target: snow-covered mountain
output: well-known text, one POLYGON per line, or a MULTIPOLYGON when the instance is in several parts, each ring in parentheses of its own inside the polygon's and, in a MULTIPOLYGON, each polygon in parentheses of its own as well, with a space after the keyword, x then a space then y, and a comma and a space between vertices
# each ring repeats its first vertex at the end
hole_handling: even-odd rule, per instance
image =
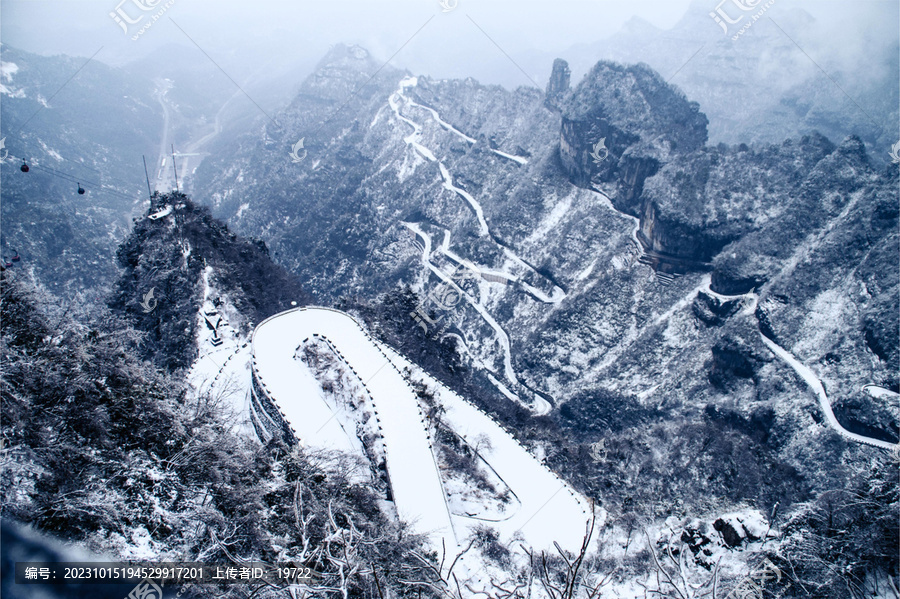
POLYGON ((141 210, 148 194, 140 158, 155 146, 162 119, 149 82, 140 76, 84 57, 43 57, 4 45, 0 57, 0 114, 2 118, 4 147, 0 152, 3 181, 2 228, 0 243, 5 264, 18 252, 20 260, 14 261, 13 268, 26 270, 59 297, 67 301, 77 295, 86 295, 94 302, 101 302, 105 289, 116 277, 115 264, 109 260, 130 227, 132 215, 141 210), (20 170, 24 160, 30 166, 27 173, 20 170))
MULTIPOLYGON (((156 556, 165 551, 221 556, 232 552, 271 560, 318 559, 345 591, 382 597, 379 579, 408 592, 410 575, 439 596, 578 596, 570 561, 578 555, 581 524, 600 527, 577 589, 601 587, 611 596, 715 593, 719 575, 733 584, 764 554, 798 581, 815 582, 820 595, 896 574, 896 559, 884 553, 898 503, 891 453, 897 447, 900 344, 898 166, 873 160, 860 136, 832 139, 815 132, 771 143, 709 144, 711 128, 733 130, 646 64, 595 63, 578 82, 565 60, 554 62, 546 89, 485 86, 474 80, 437 80, 383 66, 359 46, 336 46, 325 56, 291 103, 270 120, 243 118, 223 131, 214 103, 175 109, 196 91, 145 85, 140 97, 163 108, 162 140, 177 131, 207 153, 188 183, 198 203, 180 192, 153 195, 115 254, 120 268, 102 323, 52 325, 16 267, 5 276, 3 345, 12 376, 5 392, 16 417, 3 435, 17 443, 12 478, 2 486, 4 505, 22 519, 129 555, 156 556), (548 483, 561 475, 559 531, 544 509, 548 483), (128 478, 102 490, 90 481, 110 478, 116 459, 129 463, 128 478), (57 440, 77 456, 82 470, 42 451, 57 440), (124 524, 109 515, 134 495, 149 512, 129 507, 124 524), (561 576, 573 593, 555 593, 546 586, 561 576), (140 423, 137 433, 121 428, 131 418, 140 423)), ((22 205, 37 211, 39 190, 21 187, 22 205)))
POLYGON ((547 91, 521 87, 513 92, 467 80, 437 81, 378 66, 361 47, 338 47, 325 57, 291 105, 270 124, 237 137, 228 152, 212 156, 197 172, 197 192, 238 230, 265 238, 276 260, 298 275, 315 295, 363 314, 397 346, 455 348, 468 371, 445 379, 462 388, 467 380, 481 404, 515 426, 553 464, 623 517, 635 510, 655 518, 752 503, 767 512, 803 501, 835 485, 841 462, 863 460, 876 449, 841 436, 845 430, 889 445, 898 441, 897 406, 863 388, 897 390, 898 304, 896 165, 874 165, 858 137, 830 141, 818 133, 770 145, 707 146, 707 119, 691 101, 649 67, 600 62, 572 88, 567 64, 557 61, 547 91), (781 356, 789 355, 822 383, 837 420, 827 420, 813 388, 781 356), (397 307, 406 284, 419 295, 406 314, 397 307), (608 451, 600 462, 590 459, 592 444, 602 441, 608 451))
MULTIPOLYGON (((324 299, 359 294, 370 298, 407 282, 427 293, 430 281, 446 281, 452 268, 464 268, 488 276, 456 288, 458 304, 447 315, 466 351, 516 394, 548 395, 561 404, 593 381, 611 392, 624 356, 653 353, 658 344, 639 341, 666 331, 703 286, 703 272, 710 273, 714 290, 735 296, 780 278, 795 249, 843 227, 851 192, 865 198, 859 209, 890 218, 879 206, 892 184, 890 170, 881 175, 869 165, 862 146, 851 138, 838 147, 818 135, 777 146, 704 147, 706 119, 650 69, 601 63, 573 90, 553 89, 549 96, 524 88, 514 93, 466 82, 431 81, 384 70, 344 107, 335 101, 373 66, 363 49, 343 47, 327 57, 273 131, 271 126, 242 138, 238 155, 211 157, 198 174, 217 213, 230 219, 239 230, 263 235, 280 260, 324 299), (296 139, 304 139, 304 158, 295 162, 285 155, 296 139), (843 195, 823 203, 823 190, 843 189, 843 195), (559 324, 577 321, 580 335, 559 324)), ((857 326, 856 344, 890 333, 870 320, 857 326)), ((877 220, 877 248, 891 247, 890 220, 877 220)), ((887 363, 866 373, 854 371, 856 381, 891 377, 887 363)), ((714 346, 724 329, 715 327, 690 336, 714 346)), ((824 280, 797 300, 800 304, 829 288, 824 280)), ((651 378, 638 391, 664 384, 651 378)), ((711 365, 690 371, 703 378, 711 365)), ((696 350, 691 359, 712 357, 696 350)))
MULTIPOLYGON (((689 7, 683 18, 669 29, 658 28, 635 16, 613 35, 589 44, 577 44, 558 54, 568 61, 575 77, 580 79, 600 59, 626 63, 644 62, 681 88, 710 119, 709 133, 712 143, 776 143, 818 132, 835 141, 854 134, 861 138, 876 165, 888 163, 890 146, 896 142, 900 96, 895 82, 900 51, 896 43, 871 30, 848 35, 847 29, 837 31, 796 5, 777 3, 714 3, 698 0, 689 7), (718 7, 734 21, 723 32, 718 7), (868 66, 863 69, 852 66, 862 56, 868 66), (751 22, 742 34, 737 33, 751 22)), ((542 57, 541 63, 549 64, 552 57, 542 57)))

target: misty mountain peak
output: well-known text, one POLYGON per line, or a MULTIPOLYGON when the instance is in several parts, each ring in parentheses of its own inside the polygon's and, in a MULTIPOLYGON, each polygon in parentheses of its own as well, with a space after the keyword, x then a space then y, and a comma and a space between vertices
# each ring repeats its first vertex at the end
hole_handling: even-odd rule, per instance
POLYGON ((571 71, 568 64, 565 60, 557 58, 554 61, 550 78, 547 86, 546 93, 547 98, 546 103, 552 108, 558 108, 559 102, 562 98, 570 89, 570 85, 571 71))
MULTIPOLYGON (((353 90, 366 81, 376 72, 381 65, 375 60, 365 48, 357 45, 338 44, 333 46, 317 65, 314 71, 304 82, 301 87, 301 95, 312 95, 322 98, 329 98, 335 101, 341 100, 352 94, 353 90)), ((385 69, 381 72, 385 74, 392 73, 395 69, 385 69)))
POLYGON ((621 32, 631 35, 658 35, 661 30, 646 20, 638 16, 633 16, 622 25, 621 32))
POLYGON ((345 66, 356 65, 360 68, 364 68, 374 62, 369 51, 361 46, 357 45, 335 44, 328 52, 317 65, 316 70, 320 70, 324 67, 345 66))
POLYGON ((639 130, 652 123, 655 134, 665 134, 664 129, 673 126, 683 130, 686 135, 681 141, 696 149, 705 143, 707 121, 696 102, 689 102, 681 90, 665 81, 654 69, 643 63, 625 66, 615 62, 603 60, 598 62, 577 86, 564 112, 564 117, 570 120, 583 120, 597 117, 620 123, 623 128, 639 130))

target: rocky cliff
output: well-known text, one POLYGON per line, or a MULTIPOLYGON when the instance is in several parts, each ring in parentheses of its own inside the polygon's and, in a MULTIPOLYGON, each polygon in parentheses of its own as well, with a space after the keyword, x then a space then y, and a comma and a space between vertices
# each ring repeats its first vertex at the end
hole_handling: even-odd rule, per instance
MULTIPOLYGON (((834 400, 853 396, 852 414, 860 426, 883 427, 887 421, 861 389, 866 383, 895 388, 897 333, 884 307, 897 311, 897 265, 887 259, 896 240, 897 214, 887 199, 896 191, 896 175, 872 169, 854 137, 836 144, 817 134, 772 145, 706 146, 706 117, 685 96, 646 66, 601 62, 571 90, 566 84, 566 64, 557 61, 547 93, 529 87, 510 91, 469 80, 435 80, 375 66, 359 48, 336 48, 304 84, 295 102, 276 118, 283 129, 249 130, 198 170, 198 195, 241 232, 263 237, 277 261, 298 275, 322 301, 360 306, 400 346, 452 343, 466 366, 482 376, 464 392, 510 422, 585 488, 614 502, 678 496, 698 507, 706 496, 786 505, 816 491, 843 456, 861 456, 865 450, 845 443, 824 422, 814 395, 763 343, 761 330, 821 375, 834 400), (601 435, 617 449, 616 467, 587 466, 588 445, 601 435), (403 317, 393 299, 409 284, 428 320, 403 317), (475 272, 446 300, 446 280, 460 272, 475 272), (297 163, 288 154, 301 137, 308 151, 297 163), (528 417, 542 400, 551 407, 543 418, 528 417), (556 441, 547 441, 550 420, 562 431, 556 441), (675 463, 685 467, 683 482, 671 473, 675 463), (820 456, 823 446, 840 448, 820 456)), ((897 437, 896 426, 882 432, 897 437)))
POLYGON ((667 84, 660 75, 645 65, 624 66, 601 60, 584 78, 565 100, 560 131, 560 158, 564 170, 574 184, 588 188, 595 186, 605 192, 619 210, 636 216, 640 211, 640 200, 644 181, 675 156, 693 151, 702 146, 707 140, 707 120, 696 103, 689 102, 682 92, 667 84), (593 152, 602 139, 603 147, 593 152))

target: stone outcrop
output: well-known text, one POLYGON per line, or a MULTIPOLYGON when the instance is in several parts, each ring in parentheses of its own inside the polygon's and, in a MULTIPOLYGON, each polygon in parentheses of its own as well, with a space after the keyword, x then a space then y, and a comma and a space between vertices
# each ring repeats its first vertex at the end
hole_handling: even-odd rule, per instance
POLYGON ((710 382, 721 388, 727 388, 735 378, 757 380, 759 371, 764 363, 771 361, 771 357, 761 345, 756 334, 741 329, 740 332, 732 331, 722 336, 711 348, 712 362, 710 373, 710 382))
POLYGON ((738 251, 745 237, 753 237, 754 252, 734 251, 716 261, 712 287, 721 293, 740 294, 761 286, 772 274, 771 270, 808 229, 822 226, 828 218, 833 218, 872 174, 863 143, 852 136, 837 147, 819 134, 751 150, 747 145, 707 147, 707 120, 698 107, 644 64, 625 66, 606 61, 599 62, 572 91, 568 91, 569 71, 565 61, 556 61, 547 89, 545 105, 560 110, 559 163, 573 185, 603 191, 618 210, 640 218, 640 238, 655 268, 670 272, 713 269, 712 261, 731 245, 738 251), (801 213, 805 222, 794 222, 801 213))
POLYGON ((567 62, 562 59, 555 59, 553 65, 551 75, 546 90, 546 94, 545 105, 552 110, 561 111, 561 104, 567 94, 570 90, 570 82, 571 72, 567 62))
POLYGON ((708 326, 720 326, 731 316, 738 312, 742 304, 741 300, 721 300, 714 296, 700 290, 692 303, 692 312, 699 320, 708 326))
POLYGON ((568 97, 563 108, 560 136, 560 158, 564 171, 574 184, 583 187, 598 187, 609 195, 618 210, 637 216, 640 208, 638 204, 644 180, 653 174, 675 154, 693 151, 703 146, 707 138, 707 120, 696 103, 689 102, 680 91, 666 83, 659 74, 643 64, 625 66, 601 60, 585 77, 568 97))

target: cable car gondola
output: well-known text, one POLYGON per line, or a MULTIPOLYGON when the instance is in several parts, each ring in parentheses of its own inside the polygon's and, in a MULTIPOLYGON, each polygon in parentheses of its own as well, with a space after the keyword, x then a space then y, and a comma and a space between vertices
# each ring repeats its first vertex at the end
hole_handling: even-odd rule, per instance
POLYGON ((20 169, 23 173, 27 173, 30 169, 25 160, 23 158, 23 163, 20 167, 20 169))
POLYGON ((79 195, 83 195, 85 194, 85 190, 78 182, 78 187, 77 192, 79 195))

